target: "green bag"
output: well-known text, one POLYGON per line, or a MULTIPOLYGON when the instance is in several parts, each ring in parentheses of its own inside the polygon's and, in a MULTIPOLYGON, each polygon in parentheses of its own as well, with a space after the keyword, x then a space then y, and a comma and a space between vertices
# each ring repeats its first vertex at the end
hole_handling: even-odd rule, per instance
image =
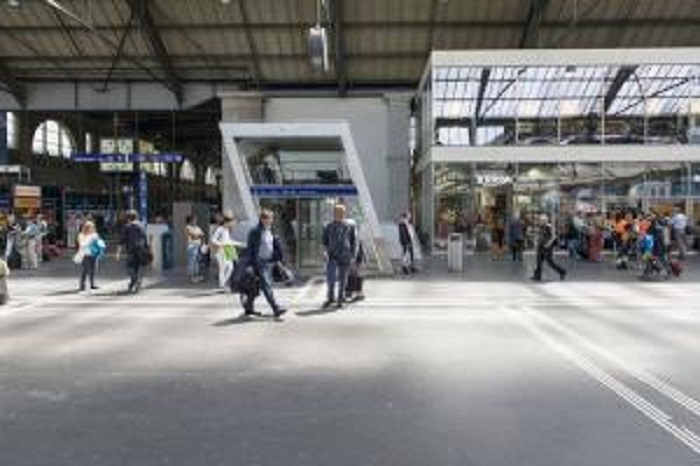
POLYGON ((233 261, 235 262, 238 258, 238 253, 236 247, 233 245, 224 245, 223 248, 223 255, 225 260, 228 261, 233 261))

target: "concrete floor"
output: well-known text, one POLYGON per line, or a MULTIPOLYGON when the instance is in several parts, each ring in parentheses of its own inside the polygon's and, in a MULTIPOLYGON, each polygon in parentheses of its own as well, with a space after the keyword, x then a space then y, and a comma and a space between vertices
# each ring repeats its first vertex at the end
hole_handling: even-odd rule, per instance
POLYGON ((73 277, 13 278, 13 303, 0 309, 0 464, 9 466, 116 465, 407 466, 564 466, 673 466, 700 464, 700 281, 692 269, 683 280, 649 284, 611 270, 609 265, 583 265, 573 273, 571 281, 533 284, 515 278, 527 273, 508 264, 472 264, 474 272, 458 277, 433 272, 432 276, 369 282, 367 301, 342 312, 318 312, 324 289, 316 284, 280 292, 292 312, 282 323, 262 318, 248 323, 234 318, 239 311, 232 298, 203 288, 180 288, 171 280, 156 282, 139 297, 116 295, 123 284, 115 276, 103 280, 105 288, 92 296, 72 295, 73 277), (499 271, 510 279, 497 281, 499 271))

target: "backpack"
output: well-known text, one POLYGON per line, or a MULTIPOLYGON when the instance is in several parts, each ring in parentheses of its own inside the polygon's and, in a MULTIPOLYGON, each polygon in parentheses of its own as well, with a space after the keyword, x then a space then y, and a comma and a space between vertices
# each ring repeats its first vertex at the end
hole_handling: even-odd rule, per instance
POLYGON ((106 248, 106 243, 101 238, 97 238, 91 242, 90 247, 90 252, 93 257, 98 258, 102 257, 104 255, 106 248))

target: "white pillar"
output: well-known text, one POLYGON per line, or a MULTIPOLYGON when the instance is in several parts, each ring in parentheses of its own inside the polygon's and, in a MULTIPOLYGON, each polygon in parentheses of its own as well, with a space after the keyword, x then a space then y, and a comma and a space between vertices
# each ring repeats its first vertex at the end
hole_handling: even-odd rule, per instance
MULTIPOLYGON (((220 94, 223 123, 258 122, 262 122, 264 118, 263 94, 251 92, 231 92, 220 94)), ((226 155, 224 140, 222 159, 222 195, 223 211, 231 211, 237 219, 246 219, 247 217, 240 194, 239 187, 236 181, 230 159, 226 155)))
POLYGON ((386 199, 388 199, 388 216, 387 220, 395 218, 400 212, 410 210, 411 163, 410 142, 411 114, 410 110, 412 94, 387 94, 385 98, 388 109, 387 161, 389 177, 389 182, 386 187, 388 191, 386 199))

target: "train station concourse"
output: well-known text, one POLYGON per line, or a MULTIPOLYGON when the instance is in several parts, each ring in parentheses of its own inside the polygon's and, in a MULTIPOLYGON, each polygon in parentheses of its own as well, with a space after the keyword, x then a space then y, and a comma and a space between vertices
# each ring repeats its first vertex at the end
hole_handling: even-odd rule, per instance
POLYGON ((296 466, 692 466, 700 463, 700 6, 691 0, 0 0, 0 466, 182 466, 205 465, 296 466))

